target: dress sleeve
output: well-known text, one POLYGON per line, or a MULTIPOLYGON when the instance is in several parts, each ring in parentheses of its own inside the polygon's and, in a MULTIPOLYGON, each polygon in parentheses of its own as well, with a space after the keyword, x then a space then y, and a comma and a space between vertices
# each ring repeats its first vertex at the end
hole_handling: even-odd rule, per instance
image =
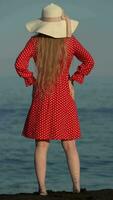
POLYGON ((82 63, 78 66, 76 71, 75 72, 71 77, 69 74, 69 79, 73 81, 77 81, 80 85, 81 84, 84 82, 84 77, 89 74, 92 69, 94 66, 95 62, 91 55, 85 48, 78 40, 77 38, 73 36, 73 44, 74 56, 76 56, 78 60, 80 60, 82 63))
POLYGON ((15 61, 15 64, 14 65, 17 73, 20 77, 24 78, 25 83, 26 87, 27 87, 35 83, 36 80, 34 76, 33 77, 33 72, 29 70, 28 70, 30 58, 33 56, 33 38, 31 37, 27 42, 24 47, 19 54, 15 61))

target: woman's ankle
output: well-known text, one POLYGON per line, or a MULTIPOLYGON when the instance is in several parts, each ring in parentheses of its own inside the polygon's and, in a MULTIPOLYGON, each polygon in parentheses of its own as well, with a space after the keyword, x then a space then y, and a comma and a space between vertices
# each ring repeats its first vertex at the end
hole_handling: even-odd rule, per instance
POLYGON ((46 185, 45 184, 43 185, 39 185, 39 190, 42 191, 46 191, 46 185))
POLYGON ((76 193, 80 192, 80 181, 75 182, 77 183, 73 183, 73 192, 78 192, 76 193))

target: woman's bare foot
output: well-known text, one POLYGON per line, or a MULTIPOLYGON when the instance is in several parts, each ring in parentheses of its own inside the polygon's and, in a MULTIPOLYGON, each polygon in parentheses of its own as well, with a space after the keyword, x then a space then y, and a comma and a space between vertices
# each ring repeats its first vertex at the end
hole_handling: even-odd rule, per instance
POLYGON ((47 191, 45 186, 41 187, 39 187, 39 194, 42 195, 48 195, 47 191))
POLYGON ((76 189, 73 185, 73 193, 80 193, 80 188, 79 187, 77 188, 76 186, 76 189))
POLYGON ((45 192, 41 191, 43 192, 39 192, 39 194, 44 196, 48 195, 47 191, 45 192))

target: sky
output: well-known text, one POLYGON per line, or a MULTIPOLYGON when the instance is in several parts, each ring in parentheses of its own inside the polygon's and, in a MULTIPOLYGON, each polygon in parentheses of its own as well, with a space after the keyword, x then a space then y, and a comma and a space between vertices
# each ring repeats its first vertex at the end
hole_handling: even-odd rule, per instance
MULTIPOLYGON (((98 0, 100 1, 94 0, 51 0, 53 1, 47 0, 9 0, 11 1, 4 0, 0 0, 0 76, 15 76, 15 72, 14 65, 15 60, 20 51, 23 49, 25 44, 29 38, 34 34, 28 32, 25 27, 25 23, 29 21, 40 17, 41 13, 42 7, 44 7, 50 3, 55 3, 62 7, 67 15, 72 19, 79 20, 79 24, 78 27, 74 33, 79 40, 84 46, 91 54, 95 60, 96 64, 95 65, 95 69, 92 76, 96 76, 100 75, 109 77, 113 75, 113 58, 112 54, 113 50, 113 44, 112 40, 113 34, 113 25, 112 21, 113 17, 113 0, 98 0)), ((76 68, 77 67, 76 60, 75 61, 76 68)))

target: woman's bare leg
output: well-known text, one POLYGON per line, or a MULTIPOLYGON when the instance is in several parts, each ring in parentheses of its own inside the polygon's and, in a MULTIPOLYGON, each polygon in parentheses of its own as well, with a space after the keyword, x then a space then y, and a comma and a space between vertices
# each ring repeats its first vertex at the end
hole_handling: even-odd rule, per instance
POLYGON ((49 140, 35 140, 35 146, 34 157, 34 161, 35 171, 40 192, 46 193, 46 180, 45 182, 46 176, 46 169, 47 153, 49 145, 49 140))
POLYGON ((78 153, 76 145, 75 140, 61 140, 61 143, 63 147, 64 151, 66 155, 66 158, 68 165, 69 170, 71 177, 73 185, 73 192, 80 192, 80 162, 78 153))

